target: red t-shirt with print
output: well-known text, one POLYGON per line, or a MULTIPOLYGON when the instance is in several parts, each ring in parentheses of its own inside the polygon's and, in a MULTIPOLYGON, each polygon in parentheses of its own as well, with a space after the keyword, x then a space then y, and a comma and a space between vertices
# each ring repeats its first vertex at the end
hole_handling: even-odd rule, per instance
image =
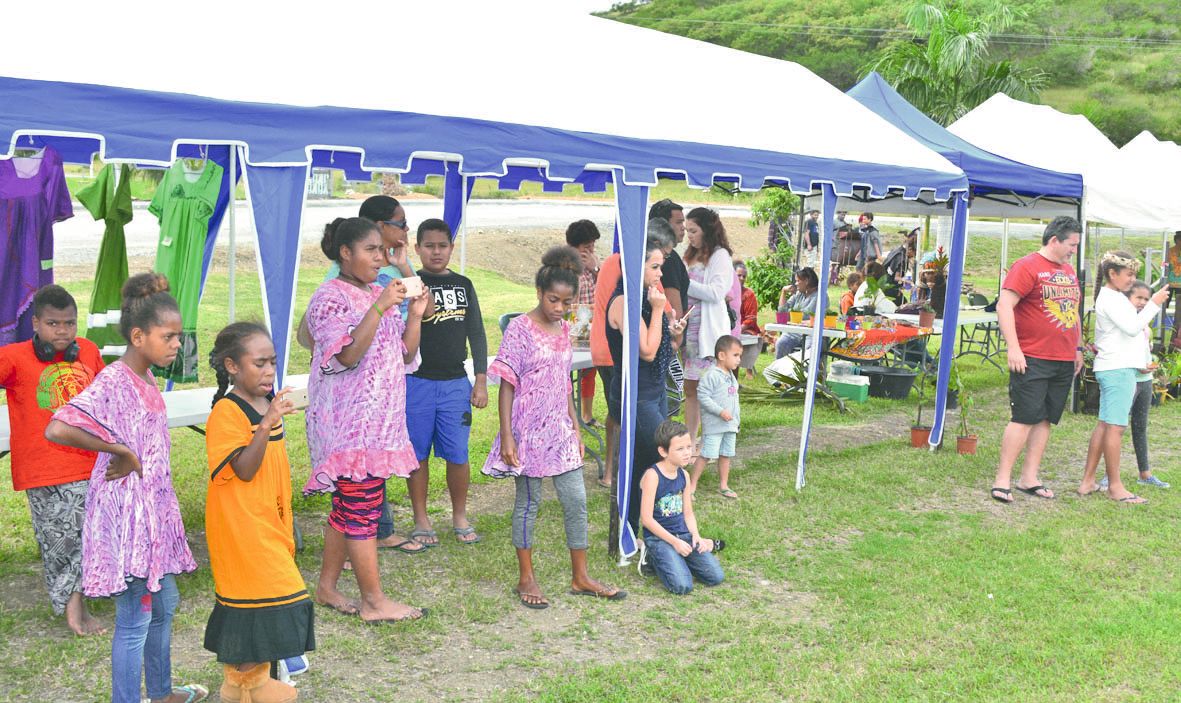
POLYGON ((104 365, 96 345, 85 338, 78 338, 80 352, 77 361, 67 363, 59 352, 51 363, 42 361, 35 354, 32 341, 20 342, 0 347, 0 385, 5 389, 10 426, 11 468, 13 487, 17 491, 89 479, 97 457, 95 453, 64 446, 48 441, 43 434, 54 413, 89 385, 104 365))
POLYGON ((1016 261, 1005 278, 1003 288, 1016 293, 1020 298, 1014 309, 1016 332, 1021 349, 1024 355, 1046 360, 1075 361, 1080 339, 1080 289, 1074 269, 1068 264, 1057 264, 1047 259, 1036 251, 1016 261))

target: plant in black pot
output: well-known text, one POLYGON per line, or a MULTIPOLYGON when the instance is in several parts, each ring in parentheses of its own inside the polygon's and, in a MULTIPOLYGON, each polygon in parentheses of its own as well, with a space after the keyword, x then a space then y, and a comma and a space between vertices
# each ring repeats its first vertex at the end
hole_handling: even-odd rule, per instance
POLYGON ((943 318, 946 295, 946 277, 949 258, 943 247, 939 246, 936 250, 935 257, 924 265, 924 270, 930 272, 933 276, 929 301, 938 318, 943 318))

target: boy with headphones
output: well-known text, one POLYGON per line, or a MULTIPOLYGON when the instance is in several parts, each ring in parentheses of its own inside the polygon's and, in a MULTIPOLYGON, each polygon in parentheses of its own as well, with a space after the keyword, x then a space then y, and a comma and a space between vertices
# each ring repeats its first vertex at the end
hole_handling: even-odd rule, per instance
POLYGON ((44 434, 54 412, 84 389, 104 366, 96 344, 77 335, 77 307, 74 298, 61 286, 49 285, 38 290, 33 299, 33 339, 0 347, 0 384, 5 390, 10 423, 11 469, 14 490, 26 492, 32 518, 32 523, 42 557, 44 576, 55 615, 65 614, 68 627, 78 636, 105 632, 86 607, 81 592, 82 527, 88 483, 97 455, 47 441, 44 434))

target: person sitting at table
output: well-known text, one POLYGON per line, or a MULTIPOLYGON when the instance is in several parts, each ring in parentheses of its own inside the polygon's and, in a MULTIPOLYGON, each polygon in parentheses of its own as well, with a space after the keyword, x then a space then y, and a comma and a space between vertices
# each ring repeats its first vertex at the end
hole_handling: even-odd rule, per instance
MULTIPOLYGON (((815 314, 817 305, 818 277, 814 269, 810 267, 801 268, 796 274, 794 285, 786 286, 782 288, 778 308, 779 312, 802 311, 815 314)), ((804 336, 796 333, 786 333, 781 335, 776 344, 776 359, 781 358, 804 346, 804 336)))
POLYGON ((865 268, 866 281, 862 282, 854 296, 854 306, 860 308, 872 306, 877 314, 887 314, 895 312, 897 308, 896 303, 888 297, 884 291, 879 288, 870 296, 868 290, 868 278, 879 279, 886 273, 880 263, 871 261, 865 268))

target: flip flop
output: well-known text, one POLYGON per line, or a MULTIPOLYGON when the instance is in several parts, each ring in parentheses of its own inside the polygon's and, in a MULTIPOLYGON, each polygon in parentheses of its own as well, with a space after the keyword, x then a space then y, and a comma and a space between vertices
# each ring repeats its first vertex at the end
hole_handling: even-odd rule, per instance
POLYGON ((419 620, 426 618, 429 612, 429 608, 417 608, 420 614, 417 616, 406 616, 399 618, 384 618, 369 620, 361 620, 367 625, 374 626, 407 622, 419 620))
POLYGON ((1148 500, 1134 494, 1125 497, 1118 500, 1118 502, 1130 504, 1147 504, 1148 500))
POLYGON ((605 426, 596 419, 593 418, 588 422, 583 423, 586 427, 598 430, 601 429, 605 426))
POLYGON ((1054 499, 1054 496, 1047 496, 1039 494, 1038 491, 1049 490, 1043 485, 1040 484, 1035 486, 1026 488, 1018 485, 1016 486, 1017 490, 1032 496, 1048 500, 1054 499))
POLYGON ((337 604, 319 601, 315 601, 317 605, 335 611, 336 613, 348 616, 359 616, 360 608, 352 603, 337 603, 337 604))
POLYGON ((412 539, 406 539, 394 545, 379 545, 378 550, 396 550, 403 553, 410 554, 417 554, 427 551, 427 547, 412 539), (407 545, 418 545, 418 549, 407 548, 407 545))
POLYGON ((409 537, 413 540, 417 541, 425 547, 428 548, 432 548, 438 546, 438 536, 436 531, 432 529, 428 530, 416 529, 409 533, 409 537), (435 542, 426 542, 419 539, 421 537, 433 538, 435 542))
POLYGON ((725 489, 719 489, 719 493, 724 497, 731 499, 738 499, 738 494, 730 488, 725 489))
POLYGON ((598 591, 588 590, 571 589, 569 594, 579 596, 589 596, 613 601, 624 600, 627 596, 627 592, 617 588, 613 592, 609 590, 598 591))
POLYGON ((601 479, 597 479, 597 484, 601 487, 609 490, 613 488, 613 483, 608 483, 604 481, 600 478, 601 479))
POLYGON ((1011 489, 1007 489, 998 487, 993 487, 990 492, 992 499, 1005 504, 1008 504, 1013 502, 1011 489), (999 493, 1009 497, 1008 498, 1000 497, 997 494, 999 493))
POLYGON ((475 544, 482 541, 482 537, 476 533, 475 527, 470 526, 463 528, 453 528, 453 532, 460 544, 469 545, 475 544), (464 540, 459 538, 475 534, 475 538, 470 540, 464 540))
POLYGON ((519 591, 519 589, 514 588, 513 593, 518 597, 520 604, 529 609, 542 610, 547 608, 551 605, 541 594, 524 594, 519 591), (530 602, 524 599, 527 597, 533 597, 540 598, 541 602, 530 602))
MULTIPOLYGON (((185 693, 187 696, 183 703, 197 703, 204 700, 208 697, 209 693, 208 689, 198 684, 185 684, 185 685, 173 688, 172 693, 185 693)), ((141 703, 151 703, 151 698, 143 698, 141 703)))

